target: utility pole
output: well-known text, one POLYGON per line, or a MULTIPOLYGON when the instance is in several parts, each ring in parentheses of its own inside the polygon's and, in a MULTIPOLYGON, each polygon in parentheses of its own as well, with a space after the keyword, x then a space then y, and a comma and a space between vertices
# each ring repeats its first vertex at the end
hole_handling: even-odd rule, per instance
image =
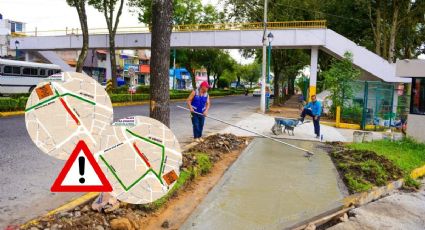
POLYGON ((175 86, 176 82, 176 71, 175 73, 176 69, 176 48, 174 48, 173 51, 173 83, 172 88, 173 90, 177 88, 175 86))
POLYGON ((267 48, 267 40, 266 36, 267 34, 267 10, 268 0, 264 0, 264 19, 263 23, 264 28, 262 41, 263 45, 262 50, 262 68, 261 87, 261 96, 260 109, 262 113, 266 113, 266 97, 265 93, 266 89, 266 74, 267 48))

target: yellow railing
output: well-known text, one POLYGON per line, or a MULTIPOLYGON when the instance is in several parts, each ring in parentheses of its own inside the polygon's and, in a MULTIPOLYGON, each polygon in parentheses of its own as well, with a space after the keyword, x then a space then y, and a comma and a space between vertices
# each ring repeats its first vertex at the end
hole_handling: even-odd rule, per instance
MULTIPOLYGON (((263 22, 255 22, 251 23, 233 23, 211 24, 176 25, 173 26, 173 31, 178 31, 182 32, 191 31, 218 31, 241 30, 262 30, 264 26, 263 22)), ((298 21, 276 22, 268 22, 266 27, 270 30, 279 29, 301 29, 322 28, 326 28, 326 20, 316 20, 314 21, 298 21)), ((77 28, 67 28, 64 30, 58 30, 36 31, 38 30, 22 33, 12 35, 14 36, 50 36, 73 35, 81 35, 81 29, 77 28)), ((145 33, 149 33, 150 29, 149 27, 121 27, 117 29, 117 34, 145 33)), ((96 28, 92 29, 89 29, 89 34, 108 34, 108 30, 105 28, 96 28)))

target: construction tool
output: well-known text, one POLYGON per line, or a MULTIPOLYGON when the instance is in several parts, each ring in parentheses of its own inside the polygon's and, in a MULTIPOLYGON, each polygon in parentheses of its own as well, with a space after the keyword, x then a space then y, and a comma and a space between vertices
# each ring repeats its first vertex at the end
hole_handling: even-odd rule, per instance
MULTIPOLYGON (((200 113, 194 111, 191 113, 193 113, 204 116, 207 118, 214 120, 242 130, 252 133, 257 135, 286 145, 299 150, 305 152, 304 156, 308 158, 315 154, 310 151, 291 144, 287 143, 278 139, 262 134, 258 132, 241 127, 222 120, 214 117, 209 116, 206 116, 200 113)), ((178 108, 191 112, 189 109, 181 106, 177 106, 178 108)))

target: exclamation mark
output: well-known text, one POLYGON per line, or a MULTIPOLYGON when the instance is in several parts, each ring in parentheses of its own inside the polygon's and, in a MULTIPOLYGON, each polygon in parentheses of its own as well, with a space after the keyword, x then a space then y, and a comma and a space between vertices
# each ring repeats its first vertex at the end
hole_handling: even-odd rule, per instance
MULTIPOLYGON (((79 164, 79 172, 81 176, 85 176, 84 175, 85 167, 85 157, 81 156, 78 158, 79 164)), ((82 185, 85 181, 86 180, 82 177, 79 180, 79 181, 82 185)))

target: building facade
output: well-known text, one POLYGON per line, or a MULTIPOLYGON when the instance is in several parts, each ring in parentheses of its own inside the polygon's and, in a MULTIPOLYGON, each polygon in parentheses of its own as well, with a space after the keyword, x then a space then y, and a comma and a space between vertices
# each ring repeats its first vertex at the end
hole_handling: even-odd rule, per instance
POLYGON ((412 78, 411 93, 410 110, 407 121, 407 135, 421 142, 425 142, 425 60, 398 60, 396 64, 396 68, 397 76, 402 77, 408 77, 412 78))
POLYGON ((25 23, 17 21, 6 19, 4 19, 2 14, 0 12, 0 57, 5 58, 11 58, 11 55, 12 56, 16 57, 16 53, 19 58, 19 44, 15 44, 15 50, 11 50, 7 47, 9 47, 9 37, 12 35, 18 35, 21 33, 25 32, 25 27, 26 27, 25 23))

